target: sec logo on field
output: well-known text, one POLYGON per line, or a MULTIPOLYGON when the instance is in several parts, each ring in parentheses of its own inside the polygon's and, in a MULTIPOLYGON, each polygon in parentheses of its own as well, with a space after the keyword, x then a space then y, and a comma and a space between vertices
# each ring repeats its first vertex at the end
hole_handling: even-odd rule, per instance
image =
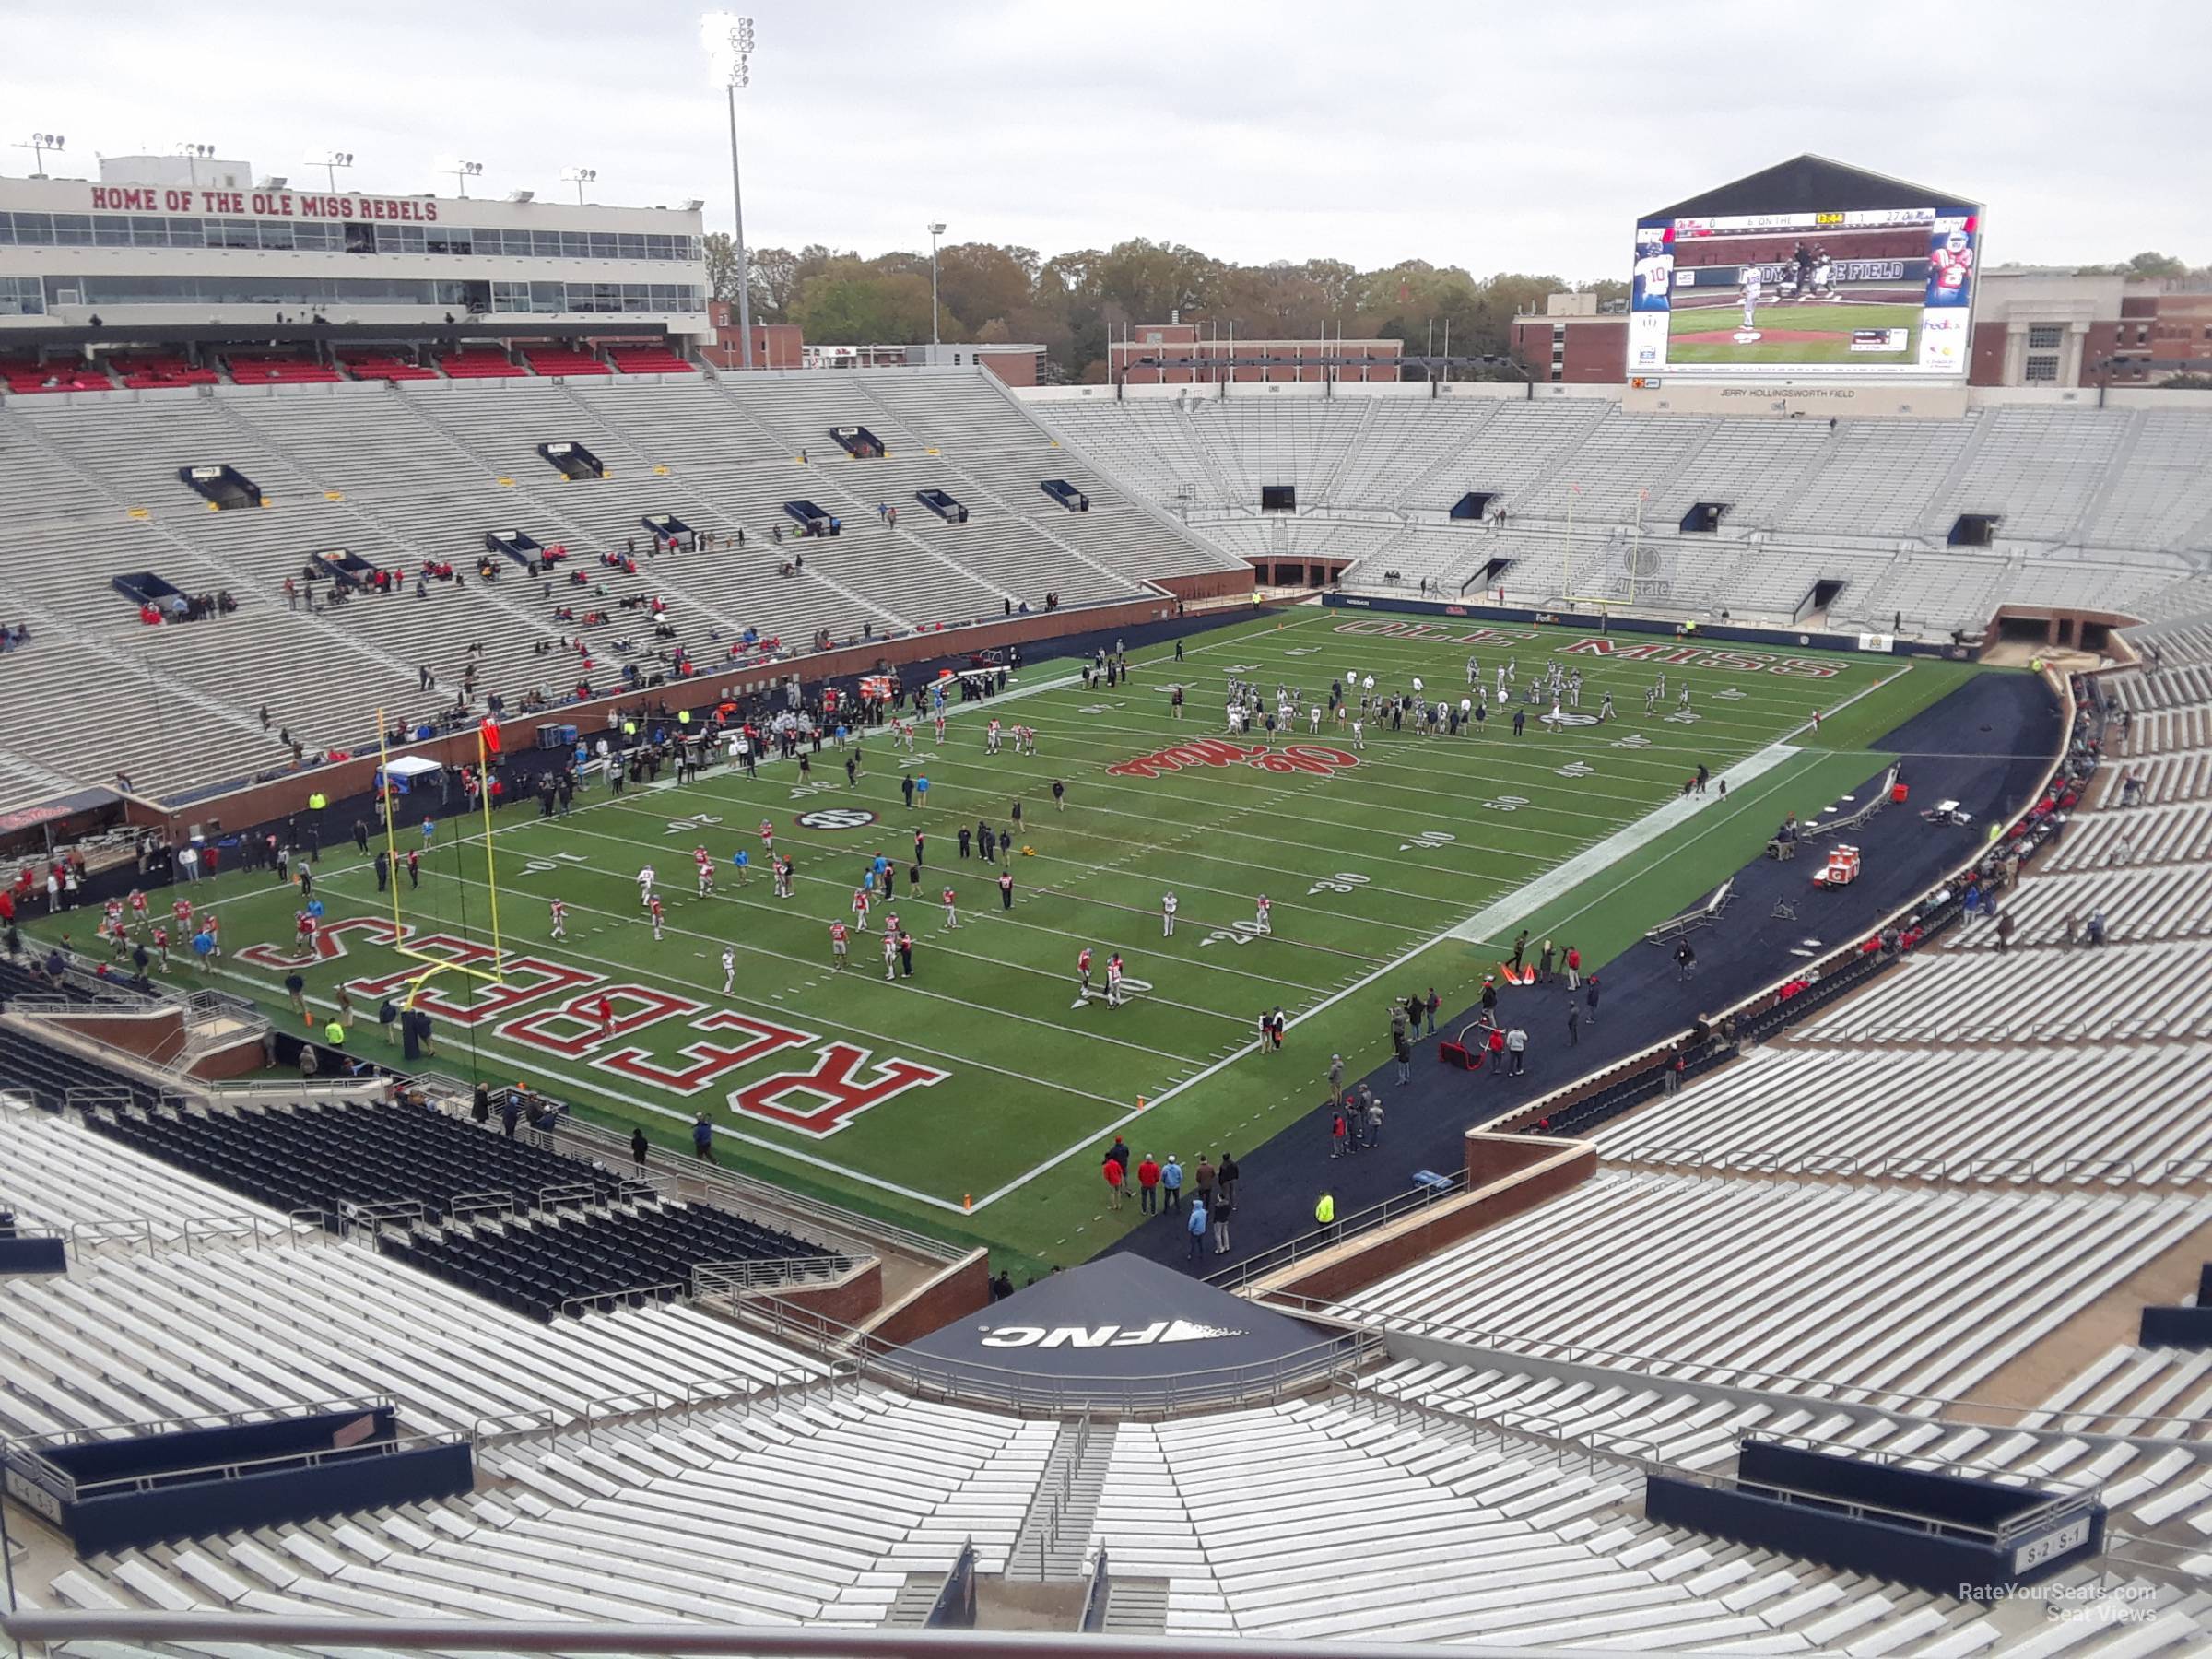
POLYGON ((808 811, 796 816, 794 821, 800 828, 821 830, 835 830, 859 829, 877 821, 877 815, 870 811, 853 807, 827 807, 808 811))

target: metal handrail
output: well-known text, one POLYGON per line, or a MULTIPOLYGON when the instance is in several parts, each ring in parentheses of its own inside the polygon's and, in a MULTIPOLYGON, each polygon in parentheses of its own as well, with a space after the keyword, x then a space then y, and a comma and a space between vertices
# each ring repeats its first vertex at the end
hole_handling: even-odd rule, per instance
MULTIPOLYGON (((466 1444, 472 1437, 455 1430, 407 1430, 387 1440, 364 1440, 352 1445, 307 1448, 250 1459, 240 1459, 81 1483, 63 1474, 68 1487, 65 1496, 72 1501, 120 1492, 143 1492, 181 1480, 239 1479, 273 1467, 318 1467, 327 1462, 390 1455, 432 1444, 466 1444)), ((49 1461, 40 1459, 44 1470, 55 1468, 49 1461)))
MULTIPOLYGON (((2053 1520, 2096 1502, 2099 1489, 2092 1484, 2053 1492, 2005 1478, 2007 1472, 1906 1453, 1846 1447, 1794 1433, 1750 1433, 1738 1444, 1777 1444, 1820 1452, 1841 1460, 1890 1466, 1908 1463, 1924 1467, 1932 1463, 1938 1473, 2004 1485, 2043 1495, 2044 1500, 1990 1527, 1969 1522, 1938 1523, 1934 1529, 1983 1538, 2002 1547, 2025 1533, 2039 1530, 2053 1520)), ((1768 1480, 1708 1475, 1709 1481, 1756 1486, 1761 1490, 1830 1504, 1850 1502, 1865 1512, 1909 1522, 1929 1518, 1907 1512, 1818 1493, 1802 1493, 1768 1480)))
POLYGON ((76 1477, 51 1461, 44 1453, 53 1448, 140 1438, 207 1429, 255 1425, 298 1418, 398 1409, 390 1395, 379 1394, 240 1411, 138 1420, 131 1423, 85 1426, 0 1439, 0 1463, 21 1461, 35 1467, 44 1480, 75 1491, 76 1477))
POLYGON ((807 1279, 839 1277, 860 1265, 863 1259, 842 1254, 815 1256, 782 1257, 695 1264, 691 1268, 693 1293, 702 1295, 789 1285, 807 1279))
POLYGON ((1255 1278, 1333 1247, 1350 1237, 1362 1234, 1450 1198, 1460 1196, 1469 1190, 1469 1175, 1463 1167, 1442 1184, 1417 1186, 1354 1212, 1325 1226, 1311 1230, 1206 1277, 1206 1283, 1232 1291, 1241 1289, 1255 1278))

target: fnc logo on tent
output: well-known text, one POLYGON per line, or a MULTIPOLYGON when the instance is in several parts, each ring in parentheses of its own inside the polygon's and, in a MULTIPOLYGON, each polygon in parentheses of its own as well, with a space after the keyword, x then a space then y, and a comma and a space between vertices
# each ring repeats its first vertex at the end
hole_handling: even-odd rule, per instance
POLYGON ((1098 1326, 1065 1326, 1014 1325, 980 1327, 982 1346, 994 1348, 1124 1347, 1231 1337, 1248 1334, 1241 1330, 1177 1319, 1132 1327, 1111 1324, 1098 1326))

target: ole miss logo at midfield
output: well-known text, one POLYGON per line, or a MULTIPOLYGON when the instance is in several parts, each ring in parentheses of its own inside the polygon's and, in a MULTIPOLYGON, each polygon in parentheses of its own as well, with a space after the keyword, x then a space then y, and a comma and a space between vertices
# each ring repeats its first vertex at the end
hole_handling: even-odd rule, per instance
POLYGON ((1245 745, 1220 739, 1205 739, 1169 747, 1107 767, 1108 775, 1148 779, 1187 768, 1242 765, 1275 773, 1300 772, 1328 776, 1359 765, 1358 757, 1342 749, 1310 744, 1293 744, 1277 749, 1265 744, 1245 745))

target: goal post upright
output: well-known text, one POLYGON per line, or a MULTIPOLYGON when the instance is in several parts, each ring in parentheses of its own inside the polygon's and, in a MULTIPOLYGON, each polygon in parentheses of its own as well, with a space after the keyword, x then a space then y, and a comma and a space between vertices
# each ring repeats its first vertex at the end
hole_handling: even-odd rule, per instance
POLYGON ((412 1009, 425 982, 443 971, 504 987, 504 947, 499 923, 497 869, 491 816, 491 794, 485 762, 488 752, 487 735, 480 724, 477 735, 488 886, 490 900, 492 954, 487 966, 481 966, 438 956, 409 943, 409 925, 404 919, 401 907, 400 858, 397 848, 396 821, 397 782, 390 769, 389 730, 384 709, 378 709, 379 773, 392 932, 389 947, 403 959, 422 965, 424 971, 408 981, 405 1006, 412 1009))

